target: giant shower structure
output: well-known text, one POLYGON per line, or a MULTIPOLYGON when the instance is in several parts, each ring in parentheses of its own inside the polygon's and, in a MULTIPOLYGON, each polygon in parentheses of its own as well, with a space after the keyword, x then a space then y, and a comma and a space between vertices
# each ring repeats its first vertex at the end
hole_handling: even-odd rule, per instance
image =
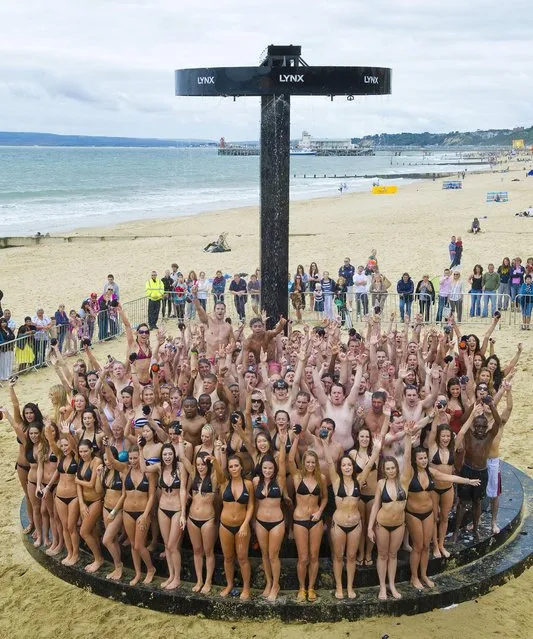
POLYGON ((269 45, 259 67, 216 67, 176 70, 175 75, 175 92, 177 96, 230 97, 261 96, 260 171, 260 231, 261 305, 269 320, 269 326, 275 324, 281 315, 288 317, 287 275, 289 271, 289 192, 290 170, 290 96, 331 96, 344 95, 353 100, 354 96, 391 94, 391 69, 378 67, 308 66, 301 56, 301 47, 292 45, 285 46, 269 45))

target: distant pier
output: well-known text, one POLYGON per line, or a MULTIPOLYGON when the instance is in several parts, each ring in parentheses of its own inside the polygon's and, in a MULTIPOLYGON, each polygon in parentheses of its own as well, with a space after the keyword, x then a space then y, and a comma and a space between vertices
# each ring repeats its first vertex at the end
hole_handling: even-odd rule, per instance
MULTIPOLYGON (((375 154, 372 149, 329 149, 323 148, 321 149, 316 149, 315 156, 374 156, 375 154)), ((260 156, 260 151, 259 147, 229 147, 218 147, 218 155, 225 156, 260 156)), ((305 156, 309 158, 313 156, 305 156)))

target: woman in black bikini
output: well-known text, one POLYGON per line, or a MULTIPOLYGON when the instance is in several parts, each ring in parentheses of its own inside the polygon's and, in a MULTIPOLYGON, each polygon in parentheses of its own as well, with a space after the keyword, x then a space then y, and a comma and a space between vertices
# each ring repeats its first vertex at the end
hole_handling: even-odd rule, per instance
POLYGON ((98 417, 94 409, 91 407, 82 411, 82 427, 80 431, 76 431, 79 441, 86 440, 91 442, 91 448, 93 455, 101 456, 103 438, 104 434, 100 429, 98 417))
POLYGON ((240 567, 243 583, 240 599, 250 599, 251 568, 248 553, 250 537, 250 523, 253 515, 254 503, 253 485, 251 481, 244 479, 244 471, 240 457, 232 454, 228 459, 227 465, 229 477, 228 481, 215 457, 213 461, 222 498, 222 508, 220 519, 219 537, 224 556, 224 568, 227 584, 220 594, 223 598, 227 596, 233 591, 234 577, 234 561, 236 556, 240 567))
POLYGON ((343 561, 346 554, 347 592, 349 599, 355 599, 354 583, 356 570, 356 557, 361 535, 363 529, 360 511, 360 483, 364 484, 380 454, 381 444, 379 440, 374 441, 372 455, 367 461, 359 475, 356 475, 355 463, 349 455, 342 455, 337 465, 333 461, 329 445, 325 440, 321 440, 328 467, 336 507, 332 520, 331 536, 333 569, 336 585, 335 598, 340 599, 344 598, 342 583, 343 561))
POLYGON ((75 479, 78 468, 77 443, 69 431, 68 425, 64 422, 58 441, 55 440, 55 431, 50 423, 45 426, 44 433, 51 450, 58 458, 57 470, 59 478, 55 494, 55 507, 60 520, 63 533, 63 538, 68 555, 60 562, 64 565, 71 566, 77 563, 79 559, 79 535, 77 524, 79 517, 79 507, 77 489, 75 479))
MULTIPOLYGON (((358 432, 354 448, 348 453, 354 463, 354 469, 360 485, 360 499, 358 503, 361 516, 363 530, 366 531, 375 496, 377 481, 377 465, 374 463, 371 467, 365 481, 362 481, 360 476, 373 453, 373 448, 372 437, 370 431, 367 427, 363 426, 358 432)), ((361 534, 357 556, 357 565, 364 565, 369 566, 373 565, 372 553, 374 545, 366 534, 361 534)))
POLYGON ((279 466, 271 455, 264 456, 259 465, 259 471, 253 480, 256 503, 256 522, 255 531, 261 549, 263 566, 266 580, 266 585, 262 596, 271 601, 275 601, 280 589, 279 581, 281 568, 279 553, 285 532, 285 522, 281 504, 285 488, 286 466, 286 456, 285 445, 287 437, 286 433, 280 433, 281 446, 278 460, 279 466))
POLYGON ((317 599, 315 585, 319 564, 319 551, 324 529, 322 518, 323 512, 327 504, 327 485, 325 477, 320 471, 319 458, 314 451, 306 451, 302 457, 300 469, 296 466, 295 460, 299 441, 299 434, 295 433, 288 460, 288 467, 296 489, 296 505, 293 517, 293 529, 298 555, 297 567, 299 586, 297 601, 302 602, 306 600, 313 602, 317 599), (309 578, 308 592, 305 585, 307 573, 309 578))
POLYGON ((476 486, 480 484, 480 479, 470 479, 443 473, 437 470, 430 473, 428 466, 428 450, 418 445, 412 452, 412 465, 408 464, 404 468, 408 475, 409 482, 406 509, 406 521, 412 545, 410 557, 411 583, 417 590, 423 590, 424 584, 431 588, 434 587, 434 582, 427 577, 427 570, 429 555, 429 545, 432 538, 434 525, 432 493, 435 488, 434 480, 442 482, 451 482, 476 486))
MULTIPOLYGON (((100 478, 104 492, 103 513, 103 519, 105 531, 102 542, 111 555, 115 569, 106 575, 107 579, 118 581, 122 578, 123 566, 121 558, 121 550, 118 540, 123 524, 122 508, 125 498, 124 482, 119 471, 112 466, 110 459, 113 458, 117 463, 119 459, 119 451, 111 445, 108 438, 104 438, 104 465, 99 468, 100 478)), ((127 464, 122 464, 124 472, 127 464)))
MULTIPOLYGON (((446 474, 452 474, 455 462, 455 438, 449 425, 444 423, 437 426, 437 419, 434 418, 428 440, 430 465, 431 472, 440 471, 446 474)), ((442 556, 448 558, 451 554, 443 547, 447 531, 449 514, 454 503, 454 492, 452 482, 435 481, 434 500, 436 507, 434 514, 435 521, 439 523, 434 526, 433 541, 433 555, 438 558, 442 556)))
POLYGON ((179 587, 181 582, 181 555, 180 548, 186 521, 187 483, 187 474, 183 465, 179 460, 172 443, 165 443, 161 448, 160 457, 162 461, 148 464, 148 460, 144 460, 144 455, 140 455, 140 471, 149 475, 153 473, 157 473, 160 492, 159 505, 157 512, 158 520, 165 547, 165 555, 170 576, 160 586, 165 589, 173 590, 179 587))
MULTIPOLYGON (((200 452, 195 458, 195 472, 191 488, 192 497, 187 524, 187 528, 193 549, 193 554, 197 583, 191 590, 207 595, 211 590, 215 564, 214 548, 217 537, 217 529, 215 517, 215 497, 218 487, 216 476, 213 466, 213 456, 200 452), (204 583, 203 576, 203 569, 204 557, 205 555, 206 577, 204 583)), ((217 440, 217 448, 221 447, 223 443, 217 440)))
MULTIPOLYGON (((147 574, 143 582, 147 584, 151 583, 155 574, 155 569, 152 562, 150 554, 146 546, 147 533, 150 526, 150 519, 155 497, 156 487, 156 479, 154 474, 144 474, 140 469, 140 452, 138 446, 134 446, 128 451, 129 461, 129 471, 122 475, 126 497, 123 506, 123 522, 130 544, 131 552, 135 570, 135 576, 129 583, 133 586, 139 582, 142 575, 141 571, 142 567, 141 560, 146 564, 147 574)), ((110 462, 113 468, 119 470, 124 466, 110 457, 110 462)))
POLYGON ((25 457, 23 438, 20 434, 20 431, 26 433, 30 425, 34 423, 38 425, 43 425, 43 416, 37 404, 31 403, 25 404, 21 412, 19 401, 14 387, 17 380, 13 377, 9 383, 9 390, 13 408, 13 415, 11 415, 8 409, 4 407, 1 410, 15 431, 19 446, 17 458, 15 465, 18 478, 25 495, 29 524, 27 528, 23 530, 23 534, 28 534, 34 529, 33 508, 32 503, 29 497, 28 484, 28 474, 30 467, 25 457))
POLYGON ((34 546, 38 548, 43 543, 49 543, 46 537, 43 538, 43 531, 42 527, 43 521, 41 511, 41 499, 42 493, 37 491, 37 484, 38 462, 40 451, 44 445, 44 437, 43 426, 32 423, 29 427, 26 432, 19 430, 17 435, 24 444, 25 461, 29 464, 28 479, 28 492, 30 501, 32 505, 35 528, 36 532, 34 546))
MULTIPOLYGON (((62 549, 63 545, 61 533, 61 525, 54 507, 54 492, 57 482, 58 475, 57 468, 58 459, 56 454, 52 451, 45 436, 40 450, 38 459, 37 480, 37 486, 36 493, 42 495, 41 502, 41 513, 43 525, 44 541, 44 545, 49 547, 45 553, 51 556, 56 556, 62 549), (49 542, 49 530, 52 534, 52 543, 49 542)), ((59 436, 59 431, 56 425, 51 423, 49 419, 44 422, 51 425, 54 431, 54 439, 57 440, 59 436)))
POLYGON ((380 465, 380 471, 383 477, 377 484, 374 502, 368 524, 368 535, 371 541, 376 543, 378 552, 377 567, 380 588, 378 598, 382 600, 387 600, 387 579, 392 596, 396 599, 400 599, 401 595, 397 590, 395 584, 397 561, 397 553, 403 541, 405 525, 405 508, 410 469, 411 449, 411 433, 406 423, 404 427, 406 441, 403 460, 403 470, 401 475, 397 459, 391 456, 385 456, 380 465))
POLYGON ((80 535, 87 545, 93 555, 94 561, 86 566, 85 570, 90 573, 94 573, 100 568, 104 561, 98 536, 96 532, 96 526, 102 515, 103 501, 103 488, 98 479, 97 469, 103 464, 101 458, 94 456, 93 443, 88 439, 82 439, 78 446, 79 461, 75 481, 77 487, 78 499, 81 520, 80 535))

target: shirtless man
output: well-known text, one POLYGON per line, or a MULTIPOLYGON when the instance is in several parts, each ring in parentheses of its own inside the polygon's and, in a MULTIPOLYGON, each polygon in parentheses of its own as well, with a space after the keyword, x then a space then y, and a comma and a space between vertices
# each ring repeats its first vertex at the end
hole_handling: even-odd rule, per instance
POLYGON ((199 318, 200 322, 206 326, 205 336, 207 357, 213 359, 222 346, 225 347, 229 344, 234 342, 234 337, 231 325, 225 321, 226 307, 224 302, 218 301, 215 305, 213 314, 209 314, 203 309, 197 296, 197 288, 193 287, 191 290, 193 297, 193 302, 199 318))
POLYGON ((230 431, 230 412, 227 405, 224 401, 218 400, 213 403, 212 410, 213 416, 210 423, 216 433, 218 439, 225 440, 230 431))
POLYGON ((459 502, 457 507, 456 526, 453 538, 454 543, 458 538, 465 510, 465 503, 471 501, 472 505, 474 535, 477 540, 481 538, 478 528, 481 511, 481 502, 485 496, 488 479, 487 462, 492 445, 502 426, 502 421, 493 404, 492 398, 488 395, 484 400, 490 408, 494 421, 493 427, 489 429, 488 420, 484 413, 484 405, 480 403, 476 404, 470 416, 462 427, 456 439, 456 448, 464 447, 464 459, 463 466, 460 472, 460 476, 481 481, 480 486, 458 485, 458 492, 459 502))
MULTIPOLYGON (((301 424, 306 416, 311 399, 310 394, 304 391, 300 391, 296 397, 293 408, 289 412, 291 420, 291 424, 301 424)), ((317 434, 317 430, 320 424, 320 418, 314 410, 310 416, 307 428, 308 432, 312 434, 317 434)))
POLYGON ((359 356, 356 360, 357 364, 355 380, 350 393, 346 396, 344 387, 338 383, 333 383, 329 396, 325 392, 324 388, 321 382, 321 377, 326 369, 326 364, 323 364, 319 373, 315 368, 313 374, 315 396, 324 412, 325 417, 332 419, 336 425, 334 436, 334 441, 340 444, 345 452, 354 447, 354 441, 353 424, 355 416, 356 406, 356 399, 358 395, 360 382, 363 372, 363 368, 366 358, 366 354, 359 356))
POLYGON ((501 415, 502 426, 494 438, 489 453, 487 462, 488 476, 488 480, 486 492, 491 504, 491 526, 493 534, 498 534, 500 530, 496 523, 499 505, 499 496, 501 492, 500 471, 500 445, 503 434, 504 427, 510 417, 513 408, 512 387, 511 382, 505 380, 501 383, 505 395, 506 405, 501 415))
POLYGON ((385 391, 375 391, 371 397, 371 408, 369 412, 365 414, 364 419, 365 426, 369 429, 373 437, 381 433, 383 429, 387 424, 387 420, 388 416, 384 413, 384 408, 387 398, 385 391))
POLYGON ((274 330, 267 330, 262 318, 256 317, 250 321, 250 327, 253 333, 243 341, 243 354, 242 361, 247 365, 250 351, 254 354, 256 363, 261 362, 261 350, 265 351, 267 358, 267 363, 275 361, 276 353, 276 336, 280 334, 284 329, 287 323, 286 319, 281 317, 274 330))
POLYGON ((198 405, 197 400, 193 397, 187 397, 183 402, 182 407, 181 424, 183 429, 184 439, 194 446, 201 445, 201 430, 206 422, 205 418, 198 413, 198 405))

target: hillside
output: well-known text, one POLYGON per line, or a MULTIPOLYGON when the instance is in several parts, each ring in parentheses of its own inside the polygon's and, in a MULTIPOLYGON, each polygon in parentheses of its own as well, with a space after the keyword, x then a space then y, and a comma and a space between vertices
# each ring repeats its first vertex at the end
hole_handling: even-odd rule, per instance
POLYGON ((0 132, 0 146, 31 146, 104 147, 173 147, 196 146, 210 146, 216 143, 207 140, 189 139, 177 139, 173 140, 153 138, 140 138, 93 136, 75 135, 60 135, 47 133, 29 132, 0 132))
POLYGON ((533 126, 527 128, 519 127, 512 129, 502 129, 478 130, 474 132, 463 132, 455 131, 447 133, 413 133, 379 134, 352 139, 353 143, 371 147, 390 146, 473 146, 511 146, 514 139, 524 139, 526 146, 533 146, 533 126))

